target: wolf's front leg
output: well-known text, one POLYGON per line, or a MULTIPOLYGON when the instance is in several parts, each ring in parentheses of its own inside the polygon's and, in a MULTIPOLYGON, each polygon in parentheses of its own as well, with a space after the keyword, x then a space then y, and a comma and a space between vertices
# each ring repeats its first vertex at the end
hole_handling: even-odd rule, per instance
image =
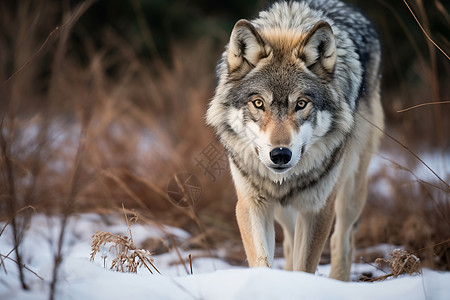
POLYGON ((335 195, 334 193, 328 198, 327 203, 319 212, 298 212, 294 241, 293 269, 296 271, 303 271, 311 273, 315 273, 322 252, 326 241, 330 232, 334 218, 334 209, 335 195))
POLYGON ((236 208, 236 215, 248 262, 250 267, 271 267, 273 263, 274 255, 275 239, 274 220, 273 205, 266 205, 254 202, 250 197, 247 197, 238 192, 238 202, 236 208))

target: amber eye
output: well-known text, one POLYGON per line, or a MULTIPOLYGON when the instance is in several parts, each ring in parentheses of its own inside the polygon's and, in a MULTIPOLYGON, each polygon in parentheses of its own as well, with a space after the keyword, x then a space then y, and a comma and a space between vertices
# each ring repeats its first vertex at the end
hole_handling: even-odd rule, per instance
POLYGON ((302 99, 301 99, 299 100, 298 100, 296 104, 295 109, 297 111, 304 109, 307 105, 307 101, 302 99))
POLYGON ((264 103, 261 99, 257 99, 253 101, 252 100, 253 105, 258 109, 264 110, 264 103))

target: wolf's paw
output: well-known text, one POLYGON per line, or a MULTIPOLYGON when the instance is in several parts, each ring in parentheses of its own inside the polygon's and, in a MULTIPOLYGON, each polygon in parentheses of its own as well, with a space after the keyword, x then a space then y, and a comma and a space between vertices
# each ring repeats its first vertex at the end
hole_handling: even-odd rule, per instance
POLYGON ((258 257, 256 261, 254 266, 252 267, 266 267, 271 268, 270 264, 269 263, 268 258, 265 256, 260 256, 262 257, 258 257))

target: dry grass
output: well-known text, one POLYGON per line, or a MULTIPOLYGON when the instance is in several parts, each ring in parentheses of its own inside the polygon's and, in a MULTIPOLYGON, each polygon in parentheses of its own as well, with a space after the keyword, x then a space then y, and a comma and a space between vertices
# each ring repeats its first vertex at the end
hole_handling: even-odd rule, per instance
POLYGON ((391 254, 391 258, 379 258, 374 261, 378 265, 378 269, 382 269, 386 265, 390 268, 391 273, 375 278, 371 278, 363 276, 359 281, 371 281, 369 282, 377 281, 381 281, 391 277, 397 278, 399 276, 405 274, 409 275, 413 275, 421 273, 420 259, 414 255, 407 252, 407 251, 399 249, 395 249, 391 254))
MULTIPOLYGON (((203 149, 215 141, 212 131, 203 124, 208 100, 214 92, 214 68, 221 51, 204 40, 173 44, 168 62, 158 59, 150 61, 138 56, 132 46, 113 30, 105 30, 100 48, 88 36, 72 38, 80 10, 64 8, 53 2, 39 1, 22 1, 16 8, 0 2, 0 140, 2 150, 0 160, 0 218, 16 228, 16 254, 21 257, 20 243, 32 211, 15 212, 32 205, 36 211, 51 214, 64 212, 69 217, 74 212, 95 212, 106 213, 120 209, 122 202, 126 207, 138 210, 144 222, 175 225, 189 231, 193 237, 186 247, 192 249, 226 248, 226 259, 235 264, 244 264, 244 255, 234 215, 235 194, 228 170, 211 179, 198 164, 203 149), (203 195, 193 207, 174 206, 167 193, 167 187, 172 177, 181 172, 189 172, 199 179, 203 195), (71 50, 75 44, 82 53, 74 56, 71 50)), ((363 214, 355 242, 358 247, 366 247, 380 243, 401 245, 422 259, 422 266, 450 270, 450 244, 448 232, 450 217, 449 192, 436 180, 423 181, 410 176, 417 164, 408 153, 400 151, 398 146, 385 139, 383 151, 407 162, 385 168, 371 178, 372 187, 380 188, 379 181, 389 191, 388 196, 373 188, 369 192, 368 203, 363 214), (396 169, 402 169, 402 175, 398 176, 396 169)), ((444 155, 448 154, 449 141, 445 134, 450 125, 450 105, 444 104, 424 107, 397 114, 399 109, 450 98, 450 66, 430 50, 427 54, 420 54, 403 70, 398 87, 385 90, 383 96, 387 119, 387 131, 408 146, 416 153, 435 151, 444 155)), ((104 233, 97 237, 99 243, 113 243, 122 255, 114 266, 126 270, 130 252, 135 260, 147 255, 136 251, 129 239, 104 233)), ((386 43, 385 63, 390 64, 396 45, 389 36, 390 30, 380 25, 386 43)))
POLYGON ((151 267, 159 273, 160 273, 154 264, 154 260, 152 256, 152 253, 147 250, 142 249, 138 249, 134 246, 132 237, 117 235, 107 232, 98 231, 91 237, 93 238, 92 245, 92 251, 89 259, 94 262, 96 254, 100 252, 101 246, 108 244, 112 244, 109 248, 109 253, 114 248, 115 256, 112 261, 110 269, 116 270, 118 272, 122 272, 137 273, 138 268, 145 266, 150 273, 153 274, 151 267))
POLYGON ((380 258, 375 261, 380 269, 384 263, 387 263, 391 271, 391 275, 395 278, 402 274, 406 274, 413 275, 421 272, 420 269, 420 260, 415 255, 411 254, 404 250, 396 249, 391 254, 391 258, 385 259, 387 258, 380 258))
MULTIPOLYGON (((131 227, 134 223, 138 222, 138 217, 135 213, 132 218, 129 219, 126 213, 124 206, 122 205, 123 210, 128 229, 129 236, 116 235, 108 232, 98 231, 92 236, 93 240, 92 242, 90 260, 93 262, 97 254, 101 251, 101 247, 107 244, 112 244, 109 248, 109 253, 114 248, 115 256, 112 261, 110 269, 114 269, 118 272, 122 272, 137 273, 137 270, 144 265, 148 271, 153 274, 151 268, 153 268, 156 272, 160 274, 159 270, 154 266, 154 260, 150 251, 142 249, 137 249, 134 245, 131 227)), ((106 256, 101 255, 105 262, 105 268, 106 266, 106 256)))

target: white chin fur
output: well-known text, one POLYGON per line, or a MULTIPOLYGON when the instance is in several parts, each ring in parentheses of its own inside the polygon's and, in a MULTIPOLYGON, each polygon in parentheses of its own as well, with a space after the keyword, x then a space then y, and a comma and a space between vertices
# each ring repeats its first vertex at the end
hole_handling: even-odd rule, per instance
POLYGON ((292 152, 292 159, 289 164, 289 167, 284 170, 279 171, 269 167, 273 164, 270 158, 270 151, 276 146, 272 146, 269 141, 269 137, 260 131, 256 124, 252 123, 247 125, 247 130, 254 132, 258 132, 254 141, 257 145, 258 151, 258 158, 264 170, 260 168, 260 172, 273 181, 281 184, 292 175, 297 174, 296 170, 299 163, 301 163, 301 152, 302 147, 309 148, 309 144, 313 134, 313 128, 309 121, 301 126, 299 133, 292 136, 292 143, 289 148, 292 152))

